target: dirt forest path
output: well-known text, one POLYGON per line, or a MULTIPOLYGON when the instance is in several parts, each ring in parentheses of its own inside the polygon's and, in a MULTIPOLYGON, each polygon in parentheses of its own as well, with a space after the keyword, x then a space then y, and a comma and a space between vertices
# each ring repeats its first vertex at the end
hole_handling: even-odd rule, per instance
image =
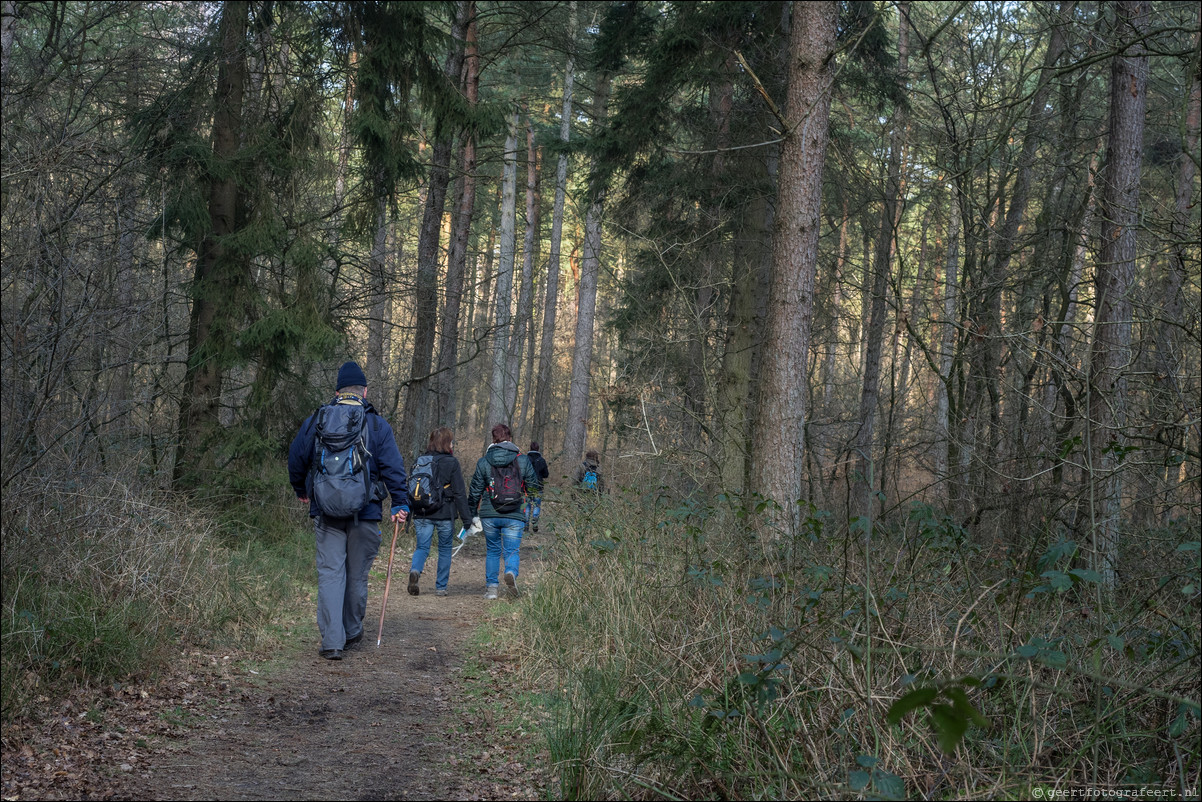
MULTIPOLYGON (((403 533, 398 541, 382 645, 375 647, 391 532, 387 531, 371 577, 364 641, 341 661, 320 659, 313 611, 294 628, 294 651, 260 667, 230 670, 229 697, 165 749, 151 751, 117 797, 171 800, 427 799, 432 800, 542 798, 546 772, 510 741, 511 733, 500 736, 496 704, 505 704, 505 681, 517 659, 487 646, 474 670, 468 663, 469 639, 488 614, 488 605, 504 610, 513 603, 483 600, 483 538, 473 538, 455 559, 447 597, 434 596, 435 552, 430 555, 418 597, 406 593, 412 537, 403 533), (484 675, 485 694, 497 695, 472 709, 459 694, 468 671, 484 675)), ((537 572, 535 534, 523 539, 521 587, 537 572)))

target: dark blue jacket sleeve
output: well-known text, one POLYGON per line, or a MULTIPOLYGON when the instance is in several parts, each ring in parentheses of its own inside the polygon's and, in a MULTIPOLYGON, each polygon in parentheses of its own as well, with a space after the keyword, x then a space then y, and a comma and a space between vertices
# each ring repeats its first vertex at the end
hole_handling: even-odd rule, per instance
POLYGON ((308 478, 313 451, 315 433, 314 428, 315 424, 314 416, 310 415, 303 423, 290 446, 288 457, 288 466, 290 483, 298 498, 309 497, 308 478))
POLYGON ((408 511, 410 504, 406 473, 403 458, 396 444, 394 434, 388 422, 378 415, 374 414, 370 416, 373 423, 371 442, 377 477, 383 481, 391 497, 392 508, 403 507, 408 511))

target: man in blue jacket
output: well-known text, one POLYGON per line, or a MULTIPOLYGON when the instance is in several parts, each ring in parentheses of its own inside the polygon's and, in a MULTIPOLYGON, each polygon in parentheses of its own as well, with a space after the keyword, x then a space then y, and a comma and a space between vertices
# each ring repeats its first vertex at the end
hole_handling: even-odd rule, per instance
POLYGON ((339 369, 334 400, 306 419, 290 446, 288 462, 290 482, 299 500, 307 505, 315 525, 318 580, 317 620, 321 636, 320 657, 337 661, 362 640, 369 572, 381 544, 382 500, 391 497, 391 519, 402 524, 409 513, 406 471, 391 428, 366 399, 366 376, 356 362, 347 362, 339 369), (344 437, 339 441, 334 432, 336 427, 344 437))

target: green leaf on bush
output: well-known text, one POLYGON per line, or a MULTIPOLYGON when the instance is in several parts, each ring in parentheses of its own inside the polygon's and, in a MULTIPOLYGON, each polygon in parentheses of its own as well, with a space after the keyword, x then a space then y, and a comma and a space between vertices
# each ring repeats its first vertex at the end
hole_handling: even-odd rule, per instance
POLYGON ((1067 658, 1065 654, 1058 650, 1041 650, 1035 659, 1040 662, 1049 667, 1061 670, 1067 668, 1067 658))
POLYGON ((939 690, 933 687, 923 687, 912 691, 894 702, 890 707, 886 716, 886 721, 890 724, 896 724, 908 713, 916 709, 929 705, 938 696, 939 690))
POLYGON ((983 728, 988 727, 989 722, 969 701, 963 687, 949 687, 944 690, 945 696, 952 700, 954 709, 961 715, 968 718, 973 723, 983 728))
POLYGON ((1097 571, 1090 569, 1070 569, 1069 573, 1080 578, 1083 581, 1099 584, 1102 582, 1102 577, 1097 571))
POLYGON ((968 724, 968 718, 961 716, 951 705, 937 704, 930 707, 931 722, 941 749, 948 754, 953 753, 965 734, 968 724))
POLYGON ((863 790, 868 784, 872 776, 867 772, 859 770, 854 770, 849 773, 849 784, 853 790, 858 792, 863 790))
POLYGON ((1053 589, 1060 591, 1068 590, 1072 585, 1072 578, 1067 574, 1057 570, 1049 570, 1040 575, 1049 580, 1049 583, 1053 589))
POLYGON ((859 755, 856 759, 856 763, 863 768, 872 769, 879 761, 876 757, 869 755, 859 755))
POLYGON ((874 772, 873 781, 875 787, 882 796, 888 799, 902 799, 906 798, 904 782, 900 777, 884 770, 878 770, 874 772))

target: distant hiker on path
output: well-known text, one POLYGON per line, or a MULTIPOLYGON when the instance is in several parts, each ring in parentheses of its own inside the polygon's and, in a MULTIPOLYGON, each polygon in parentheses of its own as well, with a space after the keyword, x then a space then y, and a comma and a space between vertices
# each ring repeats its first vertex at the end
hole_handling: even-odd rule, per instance
MULTIPOLYGON (((545 488, 545 483, 549 476, 549 468, 547 463, 540 452, 540 445, 538 441, 531 441, 527 456, 540 482, 540 488, 545 488)), ((541 511, 541 492, 540 495, 531 499, 528 506, 530 512, 529 521, 533 532, 537 533, 539 529, 539 519, 541 511)))
POLYGON ((541 483, 527 456, 520 454, 517 446, 511 442, 511 432, 508 425, 498 422, 491 431, 493 441, 477 464, 471 482, 468 503, 471 510, 478 510, 478 517, 473 522, 482 521, 486 544, 485 575, 486 582, 485 599, 496 599, 498 592, 498 576, 503 553, 505 566, 504 582, 507 596, 517 597, 516 581, 519 574, 519 550, 525 525, 524 504, 528 497, 537 499, 541 492, 541 483))
POLYGON ((474 526, 472 513, 468 505, 467 492, 459 461, 453 455, 453 431, 446 427, 439 427, 430 433, 426 452, 418 458, 410 475, 410 499, 416 535, 416 547, 413 555, 408 585, 409 595, 419 595, 419 582, 431 547, 434 531, 438 532, 438 558, 435 591, 435 596, 446 596, 452 560, 453 523, 457 513, 464 527, 474 526))
POLYGON ((606 492, 600 469, 600 457, 597 451, 588 451, 576 472, 573 485, 578 489, 602 493, 606 492))
POLYGON ((290 482, 299 499, 308 506, 315 524, 318 585, 317 621, 321 635, 320 657, 331 660, 342 660, 343 652, 356 646, 363 638, 363 620, 366 610, 369 571, 381 545, 381 502, 390 495, 392 519, 403 524, 409 512, 405 466, 391 428, 366 399, 366 376, 354 361, 343 364, 338 373, 335 398, 306 419, 290 446, 288 462, 290 482))

